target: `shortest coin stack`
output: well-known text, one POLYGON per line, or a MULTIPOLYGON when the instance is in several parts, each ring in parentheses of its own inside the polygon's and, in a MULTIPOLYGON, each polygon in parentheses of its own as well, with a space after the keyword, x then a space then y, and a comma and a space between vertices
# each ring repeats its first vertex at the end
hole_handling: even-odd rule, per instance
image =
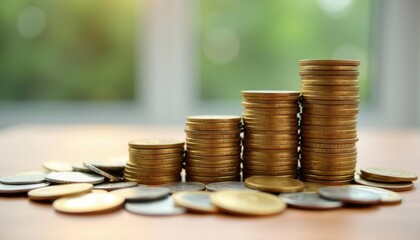
POLYGON ((184 146, 184 142, 175 140, 157 139, 149 139, 145 140, 134 140, 129 142, 129 159, 125 168, 124 175, 125 180, 150 185, 157 185, 181 181, 181 173, 183 160, 184 146))
POLYGON ((240 165, 241 143, 240 135, 241 129, 241 118, 238 116, 219 116, 193 116, 187 117, 185 133, 187 137, 186 143, 187 151, 185 163, 186 175, 186 181, 192 181, 206 183, 225 181, 238 181, 240 178, 240 165))

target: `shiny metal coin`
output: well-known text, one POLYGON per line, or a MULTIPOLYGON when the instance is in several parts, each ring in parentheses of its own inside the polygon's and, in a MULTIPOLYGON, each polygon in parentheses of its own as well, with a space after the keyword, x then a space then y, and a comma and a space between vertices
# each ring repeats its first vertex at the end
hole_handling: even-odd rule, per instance
POLYGON ((162 187, 131 187, 129 188, 120 189, 112 191, 111 192, 111 193, 119 195, 125 198, 126 201, 147 201, 159 199, 163 198, 169 195, 170 192, 168 188, 162 187))
POLYGON ((100 183, 104 181, 104 177, 96 174, 85 173, 79 172, 54 172, 47 174, 45 177, 46 180, 55 183, 87 183, 96 184, 100 183))
POLYGON ((104 171, 98 168, 91 164, 85 162, 83 165, 84 166, 94 172, 106 178, 107 178, 112 181, 117 182, 122 181, 122 178, 115 176, 104 171))
POLYGON ((206 185, 202 183, 196 182, 174 182, 176 183, 171 183, 160 185, 161 187, 165 187, 169 189, 171 194, 176 192, 183 191, 200 191, 205 189, 206 187, 206 185))
POLYGON ((42 164, 42 165, 44 168, 50 171, 59 172, 66 172, 73 171, 73 167, 68 163, 63 161, 47 161, 42 164))
POLYGON ((278 195, 290 206, 298 208, 307 209, 321 210, 326 209, 333 209, 338 208, 343 206, 343 202, 339 201, 328 200, 321 197, 316 193, 304 192, 300 192, 298 193, 294 193, 282 194, 278 195))
MULTIPOLYGON (((93 186, 93 189, 100 190, 105 190, 109 191, 126 188, 135 187, 139 185, 138 183, 134 182, 117 182, 113 183, 104 183, 93 186)), ((145 185, 141 185, 145 187, 147 186, 145 185)))
POLYGON ((257 191, 253 189, 251 189, 245 186, 244 182, 234 181, 226 181, 224 182, 217 182, 211 183, 206 185, 206 190, 214 192, 212 191, 229 190, 238 190, 253 191, 257 191))
POLYGON ((83 167, 83 163, 81 163, 79 164, 73 165, 73 170, 75 171, 88 173, 92 173, 94 171, 92 171, 84 166, 83 167))
POLYGON ((59 198, 68 196, 76 194, 86 193, 91 191, 93 185, 88 183, 74 183, 72 184, 65 184, 50 186, 29 191, 28 194, 29 198, 33 200, 54 200, 59 198))
POLYGON ((177 215, 185 213, 187 211, 183 208, 175 205, 175 203, 171 196, 163 199, 154 201, 142 202, 130 202, 125 204, 125 209, 133 213, 143 215, 163 216, 172 215, 177 215))
POLYGON ((174 193, 172 197, 177 205, 185 208, 190 211, 194 212, 203 213, 215 213, 217 212, 217 208, 212 204, 210 199, 211 193, 207 192, 199 191, 181 191, 183 192, 178 192, 174 193))
POLYGON ((402 199, 401 195, 395 192, 388 190, 380 188, 367 186, 357 185, 350 185, 346 187, 350 187, 349 188, 359 189, 371 192, 379 195, 381 198, 380 202, 384 204, 390 204, 399 203, 403 200, 402 199))
POLYGON ((30 184, 40 183, 45 181, 45 174, 27 174, 23 175, 16 175, 12 176, 4 177, 0 179, 0 183, 7 184, 17 185, 30 184))
POLYGON ((88 162, 91 164, 96 167, 102 169, 100 170, 116 171, 120 171, 124 170, 124 168, 128 159, 128 158, 124 156, 125 157, 118 157, 110 158, 106 160, 102 161, 88 162))
POLYGON ((87 193, 89 194, 78 195, 73 197, 69 197, 61 198, 53 202, 53 208, 57 211, 66 213, 77 214, 99 212, 106 212, 120 208, 124 202, 124 198, 120 196, 108 193, 87 193))
POLYGON ((46 187, 50 185, 50 183, 48 182, 43 182, 41 183, 32 184, 18 185, 0 184, 0 193, 24 193, 34 189, 46 187))
POLYGON ((332 187, 328 187, 320 188, 318 192, 321 196, 327 199, 341 201, 345 203, 358 204, 376 204, 380 202, 381 197, 377 194, 363 190, 351 188, 344 186, 336 186, 332 187))

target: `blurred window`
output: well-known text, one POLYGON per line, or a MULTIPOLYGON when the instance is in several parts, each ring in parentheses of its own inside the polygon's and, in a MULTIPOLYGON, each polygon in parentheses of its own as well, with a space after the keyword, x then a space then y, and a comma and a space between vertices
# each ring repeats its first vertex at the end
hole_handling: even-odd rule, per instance
POLYGON ((57 0, 53 1, 45 0, 36 1, 18 0, 0 2, 0 100, 4 101, 37 100, 81 100, 89 101, 116 100, 133 100, 135 96, 134 87, 135 79, 136 51, 135 47, 141 1, 133 0, 116 1, 112 0, 57 0))
POLYGON ((200 94, 202 100, 240 100, 240 90, 251 89, 279 89, 300 90, 299 66, 298 61, 302 59, 337 59, 341 58, 352 59, 357 59, 361 61, 359 81, 361 98, 363 102, 369 99, 370 73, 370 64, 372 60, 371 39, 372 32, 374 0, 316 0, 312 1, 296 0, 266 0, 262 1, 248 0, 212 0, 200 2, 200 37, 201 41, 200 58, 200 94))

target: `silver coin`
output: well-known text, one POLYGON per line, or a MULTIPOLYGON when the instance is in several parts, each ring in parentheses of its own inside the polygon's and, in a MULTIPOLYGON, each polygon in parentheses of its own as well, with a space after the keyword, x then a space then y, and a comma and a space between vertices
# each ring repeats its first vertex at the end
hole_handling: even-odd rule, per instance
POLYGON ((169 189, 171 194, 176 192, 183 191, 200 191, 205 189, 206 187, 206 185, 202 183, 196 182, 177 182, 175 183, 171 183, 160 185, 161 187, 165 187, 169 189))
POLYGON ((176 215, 182 214, 186 212, 187 211, 183 208, 175 205, 174 201, 173 201, 172 197, 168 197, 160 200, 144 202, 128 203, 125 204, 125 209, 126 209, 131 212, 136 214, 147 215, 159 216, 176 215))
POLYGON ((87 183, 96 184, 100 183, 104 181, 104 177, 96 174, 85 173, 79 172, 54 172, 47 174, 45 177, 46 180, 55 183, 87 183))
POLYGON ((114 176, 113 175, 106 172, 96 167, 91 164, 84 162, 86 163, 83 163, 84 166, 94 172, 102 176, 111 180, 111 181, 118 182, 122 180, 121 178, 114 176))
POLYGON ((217 182, 211 183, 206 185, 206 189, 209 191, 231 190, 241 190, 252 191, 256 191, 256 190, 246 187, 244 183, 242 182, 230 181, 226 181, 224 182, 217 182))
POLYGON ((217 211, 217 207, 212 204, 211 201, 210 196, 213 194, 209 192, 199 191, 181 191, 183 192, 178 192, 173 194, 172 196, 176 204, 189 210, 194 212, 205 213, 216 213, 217 211))
POLYGON ((124 170, 125 167, 127 162, 127 157, 120 157, 116 158, 112 158, 102 161, 88 162, 94 166, 103 170, 116 171, 120 171, 124 170))
POLYGON ((367 186, 357 185, 348 185, 347 187, 351 188, 364 190, 367 191, 372 192, 379 195, 381 198, 381 203, 388 204, 400 203, 402 200, 402 199, 401 195, 395 192, 388 190, 380 188, 367 186))
POLYGON ((307 209, 315 209, 319 210, 326 209, 333 209, 338 208, 343 206, 343 203, 341 201, 337 201, 329 200, 322 198, 319 194, 315 193, 307 192, 300 192, 298 193, 294 193, 282 194, 278 195, 290 206, 298 208, 307 209))
MULTIPOLYGON (((119 189, 134 187, 135 187, 140 185, 139 184, 135 182, 117 182, 113 183, 105 183, 99 184, 94 186, 93 189, 103 190, 107 190, 109 191, 119 189)), ((146 187, 146 185, 141 185, 139 186, 142 186, 146 187)))
POLYGON ((139 186, 141 187, 135 187, 120 189, 112 191, 111 192, 111 193, 119 195, 123 197, 128 201, 147 201, 159 199, 166 197, 170 192, 168 188, 162 187, 143 187, 139 186))
POLYGON ((27 174, 25 175, 16 175, 12 176, 4 177, 0 179, 0 183, 7 184, 19 185, 26 184, 31 184, 40 183, 45 181, 45 174, 27 174))
POLYGON ((51 185, 50 184, 49 182, 43 182, 41 183, 31 184, 19 185, 15 185, 1 184, 0 182, 0 193, 24 193, 34 189, 41 188, 51 185))
POLYGON ((345 203, 358 204, 376 204, 380 202, 381 197, 377 194, 363 190, 345 187, 346 186, 336 186, 334 187, 326 187, 318 189, 318 193, 324 198, 341 201, 345 203))
POLYGON ((77 165, 73 165, 73 170, 75 171, 89 173, 91 173, 94 172, 84 166, 82 165, 84 164, 75 164, 77 165))

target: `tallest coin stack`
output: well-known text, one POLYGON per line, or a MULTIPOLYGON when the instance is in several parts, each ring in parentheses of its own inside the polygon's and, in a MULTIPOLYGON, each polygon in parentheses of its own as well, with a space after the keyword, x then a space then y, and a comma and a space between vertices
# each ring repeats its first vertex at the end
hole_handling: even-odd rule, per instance
POLYGON ((356 141, 357 143, 357 121, 358 105, 359 101, 358 70, 359 61, 351 60, 301 60, 300 62, 302 85, 302 97, 301 102, 302 106, 301 125, 301 171, 300 176, 302 180, 335 184, 345 184, 353 181, 357 158, 356 141))

